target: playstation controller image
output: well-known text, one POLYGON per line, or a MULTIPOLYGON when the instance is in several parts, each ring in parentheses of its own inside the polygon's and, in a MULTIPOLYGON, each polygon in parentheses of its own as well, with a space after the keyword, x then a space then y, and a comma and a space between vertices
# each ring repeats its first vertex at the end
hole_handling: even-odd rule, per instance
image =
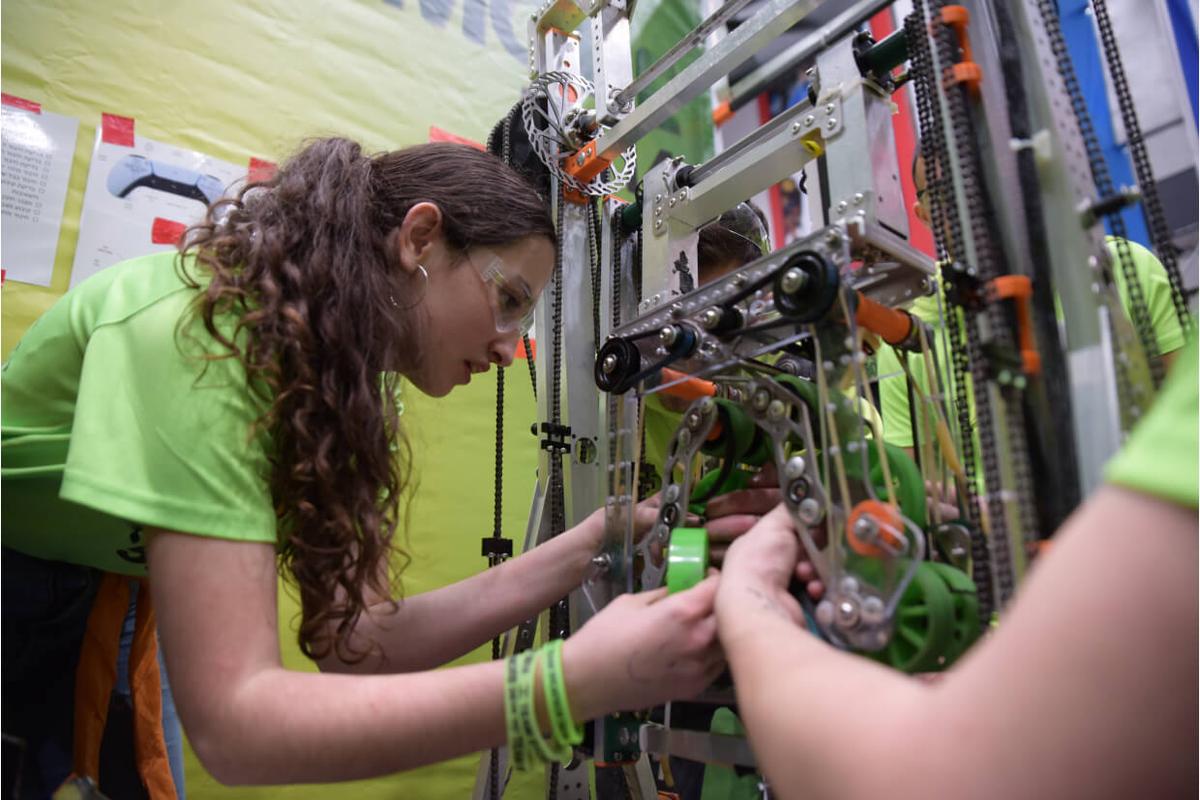
POLYGON ((218 178, 185 168, 130 153, 114 165, 107 178, 107 187, 110 193, 118 198, 125 198, 137 188, 154 189, 197 201, 208 205, 219 199, 224 191, 224 186, 218 178))

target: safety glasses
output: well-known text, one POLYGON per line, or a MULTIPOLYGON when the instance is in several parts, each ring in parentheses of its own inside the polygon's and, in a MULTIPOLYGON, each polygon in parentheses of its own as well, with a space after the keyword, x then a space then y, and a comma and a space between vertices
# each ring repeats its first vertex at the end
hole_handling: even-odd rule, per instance
POLYGON ((492 309, 496 326, 498 332, 519 331, 523 336, 532 328, 537 298, 523 278, 506 269, 503 259, 489 250, 478 248, 466 255, 484 282, 492 309))

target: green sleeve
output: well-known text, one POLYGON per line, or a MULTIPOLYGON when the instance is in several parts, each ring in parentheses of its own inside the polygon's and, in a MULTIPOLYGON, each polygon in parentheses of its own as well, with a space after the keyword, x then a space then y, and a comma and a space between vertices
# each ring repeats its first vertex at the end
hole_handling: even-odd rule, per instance
POLYGON ((204 334, 191 338, 177 334, 176 326, 191 294, 181 291, 120 321, 99 326, 88 341, 80 373, 76 409, 60 494, 63 499, 145 525, 228 539, 275 542, 276 520, 266 478, 268 465, 262 436, 251 438, 251 426, 263 409, 247 390, 242 366, 232 358, 206 362, 197 357, 204 334))
POLYGON ((877 371, 879 378, 880 410, 883 424, 884 440, 891 444, 902 447, 914 447, 914 440, 906 378, 904 374, 898 357, 892 347, 883 346, 877 354, 877 371))
MULTIPOLYGON (((1183 347, 1185 340, 1171 297, 1171 287, 1166 271, 1152 251, 1130 240, 1128 244, 1132 257, 1134 272, 1145 299, 1158 347, 1157 355, 1173 352, 1183 347)), ((1106 237, 1106 243, 1114 260, 1114 276, 1122 306, 1128 314, 1130 303, 1127 284, 1119 264, 1114 237, 1106 237)))
POLYGON ((1197 346, 1194 340, 1180 356, 1149 413, 1135 429, 1123 448, 1107 466, 1106 477, 1110 482, 1190 507, 1197 507, 1200 481, 1200 468, 1198 464, 1198 408, 1200 393, 1198 389, 1197 346))

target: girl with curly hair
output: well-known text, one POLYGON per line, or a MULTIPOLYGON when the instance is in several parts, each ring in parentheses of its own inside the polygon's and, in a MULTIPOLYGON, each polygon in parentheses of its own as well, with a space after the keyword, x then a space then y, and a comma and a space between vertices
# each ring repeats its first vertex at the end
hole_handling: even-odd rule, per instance
MULTIPOLYGON (((601 512, 542 546, 458 584, 401 600, 394 581, 412 466, 395 393, 401 377, 430 396, 443 396, 492 364, 510 364, 526 321, 554 266, 555 231, 546 205, 523 178, 492 156, 459 145, 431 144, 370 156, 343 138, 308 144, 272 177, 214 205, 175 252, 133 259, 105 270, 68 293, 29 330, 3 370, 4 730, 25 746, 24 796, 45 796, 73 772, 114 796, 172 796, 176 793, 158 712, 172 697, 160 688, 156 630, 182 724, 202 764, 222 783, 326 782, 382 775, 497 745, 505 740, 502 661, 432 671, 547 607, 580 584, 604 533, 601 512), (298 589, 302 610, 298 642, 322 673, 289 672, 281 663, 277 625, 277 569, 298 589)), ((696 694, 722 669, 713 616, 714 578, 683 594, 620 597, 567 641, 562 656, 571 711, 580 720, 696 694)))

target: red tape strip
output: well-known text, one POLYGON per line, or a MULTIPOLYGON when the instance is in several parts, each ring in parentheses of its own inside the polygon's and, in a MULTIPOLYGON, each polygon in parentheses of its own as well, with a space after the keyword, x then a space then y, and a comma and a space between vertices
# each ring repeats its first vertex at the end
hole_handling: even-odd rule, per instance
POLYGON ((270 181, 275 175, 277 171, 277 165, 273 162, 253 157, 249 158, 247 181, 251 183, 270 181))
POLYGON ((106 143, 120 146, 133 147, 135 143, 134 127, 135 123, 133 118, 105 113, 102 116, 102 141, 106 143))
POLYGON ((532 359, 536 358, 536 351, 537 349, 536 340, 531 338, 530 340, 530 349, 532 353, 527 352, 524 343, 524 339, 519 340, 515 354, 515 359, 532 359))
POLYGON ((179 242, 188 227, 183 223, 159 217, 155 217, 152 224, 151 237, 152 243, 162 245, 174 245, 179 242))
POLYGON ((484 145, 464 137, 454 134, 439 127, 431 125, 429 131, 429 142, 450 142, 466 145, 482 151, 486 149, 484 145))
POLYGON ((41 113, 41 107, 39 103, 5 93, 0 93, 0 104, 8 105, 39 114, 41 113))

